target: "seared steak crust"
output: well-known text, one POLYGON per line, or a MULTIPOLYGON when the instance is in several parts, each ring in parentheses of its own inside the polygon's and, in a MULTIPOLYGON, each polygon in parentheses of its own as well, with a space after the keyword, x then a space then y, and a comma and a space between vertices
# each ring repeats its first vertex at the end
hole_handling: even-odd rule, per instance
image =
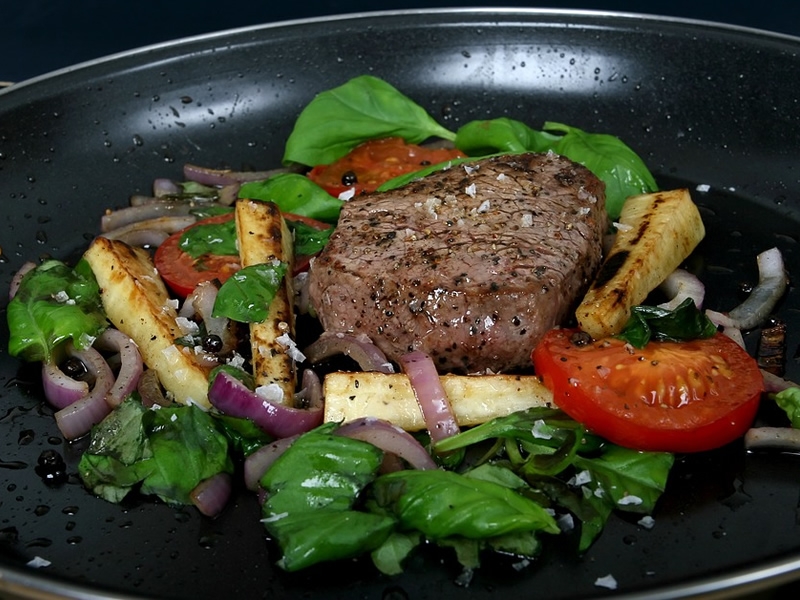
POLYGON ((507 371, 530 366, 530 352, 545 332, 563 321, 589 283, 601 260, 601 242, 607 226, 604 184, 583 166, 553 154, 528 154, 489 158, 443 171, 393 191, 356 197, 344 206, 337 227, 324 251, 312 264, 309 277, 310 301, 326 331, 365 333, 393 360, 415 348, 431 353, 440 371, 477 372, 485 370, 507 371))

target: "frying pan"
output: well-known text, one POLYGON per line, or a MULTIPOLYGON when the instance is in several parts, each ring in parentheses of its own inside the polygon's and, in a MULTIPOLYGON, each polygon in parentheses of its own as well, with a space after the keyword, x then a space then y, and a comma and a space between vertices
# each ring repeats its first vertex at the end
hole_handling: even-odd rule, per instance
MULTIPOLYGON (((315 94, 365 72, 385 78, 451 128, 472 119, 509 116, 538 127, 548 119, 621 136, 647 161, 663 188, 688 186, 704 217, 709 233, 689 262, 708 285, 707 307, 726 311, 743 299, 743 287, 756 281, 755 254, 774 245, 783 251, 789 274, 799 273, 800 177, 800 38, 702 22, 624 14, 530 10, 474 9, 368 13, 241 29, 159 45, 62 70, 0 92, 0 281, 5 287, 24 260, 53 256, 73 260, 98 231, 101 211, 125 205, 130 194, 147 192, 155 176, 180 178, 182 163, 255 170, 277 165, 295 116, 315 94)), ((524 567, 504 557, 487 557, 467 587, 457 584, 460 571, 451 556, 426 549, 413 557, 404 576, 382 577, 366 561, 347 561, 288 575, 274 566, 277 554, 265 538, 255 497, 241 492, 220 518, 207 519, 191 508, 176 509, 142 497, 113 506, 86 493, 74 471, 85 442, 64 443, 42 398, 36 369, 1 354, 0 365, 0 592, 31 598, 383 598, 487 598, 491 596, 567 599, 609 596, 656 599, 751 591, 800 578, 800 458, 782 453, 746 453, 740 442, 707 454, 679 456, 650 530, 625 517, 614 516, 602 536, 584 556, 577 556, 571 536, 549 541, 541 558, 524 567), (66 460, 70 477, 63 485, 49 485, 35 473, 38 458, 44 450, 57 450, 66 460), (616 591, 598 587, 595 580, 609 574, 619 583, 616 591), (36 558, 46 559, 48 566, 27 566, 36 558)), ((800 378, 796 355, 800 327, 798 291, 792 286, 776 312, 789 326, 787 377, 800 378)), ((765 403, 759 422, 780 422, 780 417, 765 403)), ((749 349, 755 350, 757 331, 745 336, 749 349)), ((0 338, 9 335, 3 318, 0 338)))

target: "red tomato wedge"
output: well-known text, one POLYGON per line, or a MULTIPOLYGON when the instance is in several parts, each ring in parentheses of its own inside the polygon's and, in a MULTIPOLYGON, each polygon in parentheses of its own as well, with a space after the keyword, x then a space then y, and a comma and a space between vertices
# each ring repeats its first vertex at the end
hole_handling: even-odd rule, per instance
POLYGON ((555 405, 595 433, 616 444, 640 450, 675 452, 695 452, 718 448, 742 436, 752 424, 764 387, 762 375, 755 360, 735 342, 721 334, 705 339, 683 342, 652 342, 642 349, 636 349, 615 337, 586 343, 574 343, 580 339, 575 329, 557 329, 549 331, 532 353, 534 367, 546 386, 553 391, 555 405))
POLYGON ((328 165, 317 165, 309 172, 308 177, 327 191, 333 196, 337 197, 342 193, 353 188, 356 194, 373 191, 382 184, 398 176, 419 170, 425 166, 465 156, 460 150, 428 148, 408 143, 399 136, 368 141, 359 145, 344 157, 328 165))
POLYGON ((221 223, 234 218, 233 212, 227 214, 215 216, 200 220, 189 227, 173 234, 168 238, 157 248, 154 258, 155 265, 162 278, 170 289, 179 296, 184 297, 188 296, 199 283, 216 279, 222 283, 241 268, 238 255, 223 255, 207 254, 194 258, 182 250, 179 245, 182 234, 190 228, 200 224, 221 223))

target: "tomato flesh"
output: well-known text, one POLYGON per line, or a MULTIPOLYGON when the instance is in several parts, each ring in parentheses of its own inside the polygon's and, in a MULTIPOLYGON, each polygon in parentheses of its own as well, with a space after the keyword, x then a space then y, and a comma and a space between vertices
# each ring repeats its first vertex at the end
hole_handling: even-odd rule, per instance
POLYGON ((535 369, 554 396, 554 402, 559 408, 597 434, 616 444, 641 450, 676 452, 696 452, 720 447, 742 436, 752 424, 764 388, 762 375, 755 360, 733 340, 719 333, 710 338, 684 342, 652 342, 642 349, 637 349, 616 338, 575 344, 577 329, 557 329, 549 332, 531 353, 535 369))
POLYGON ((335 197, 351 189, 357 194, 376 190, 379 186, 395 177, 418 170, 426 166, 466 156, 456 149, 427 148, 405 142, 401 137, 391 137, 364 142, 342 158, 328 165, 317 165, 308 173, 308 177, 335 197))
POLYGON ((170 289, 181 298, 189 295, 200 282, 219 280, 222 284, 233 274, 241 268, 238 256, 205 254, 195 259, 180 248, 181 236, 190 228, 202 224, 221 223, 234 218, 233 213, 223 214, 200 220, 191 226, 171 235, 157 248, 154 258, 155 265, 160 275, 170 289))

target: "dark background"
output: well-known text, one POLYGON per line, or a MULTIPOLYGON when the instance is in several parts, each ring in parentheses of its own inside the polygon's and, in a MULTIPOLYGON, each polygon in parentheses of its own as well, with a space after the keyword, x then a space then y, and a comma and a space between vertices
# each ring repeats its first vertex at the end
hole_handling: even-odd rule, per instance
POLYGON ((496 6, 580 9, 633 12, 715 21, 791 34, 800 36, 800 3, 794 1, 774 2, 758 2, 741 0, 708 2, 700 0, 655 0, 535 1, 493 0, 381 0, 270 0, 229 2, 202 0, 0 0, 0 81, 20 81, 74 64, 145 45, 221 30, 284 20, 342 13, 432 7, 457 7, 496 6))

